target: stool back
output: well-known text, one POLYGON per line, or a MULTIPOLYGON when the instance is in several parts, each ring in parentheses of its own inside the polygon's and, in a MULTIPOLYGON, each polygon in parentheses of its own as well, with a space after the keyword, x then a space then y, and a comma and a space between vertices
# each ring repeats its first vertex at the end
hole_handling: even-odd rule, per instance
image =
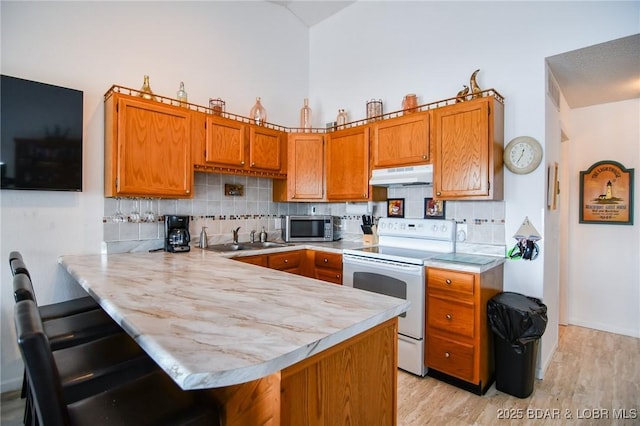
POLYGON ((22 273, 14 275, 13 281, 14 297, 16 303, 23 300, 30 300, 34 301, 37 306, 37 302, 35 294, 32 283, 28 275, 22 273))
POLYGON ((24 362, 29 384, 29 388, 36 411, 40 423, 46 425, 61 426, 70 424, 68 413, 63 397, 60 378, 51 350, 48 339, 44 330, 37 306, 33 300, 23 300, 16 303, 14 313, 16 333, 19 348, 24 362))

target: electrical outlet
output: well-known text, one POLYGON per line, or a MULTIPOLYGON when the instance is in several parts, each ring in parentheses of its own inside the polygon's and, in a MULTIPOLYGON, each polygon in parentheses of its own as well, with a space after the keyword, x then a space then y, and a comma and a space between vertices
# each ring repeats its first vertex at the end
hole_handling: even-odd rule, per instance
POLYGON ((281 228, 281 220, 280 218, 276 218, 275 220, 274 218, 274 229, 276 230, 280 230, 281 228))
POLYGON ((456 230, 456 238, 458 242, 462 242, 466 241, 468 235, 467 224, 465 223, 457 223, 456 230))

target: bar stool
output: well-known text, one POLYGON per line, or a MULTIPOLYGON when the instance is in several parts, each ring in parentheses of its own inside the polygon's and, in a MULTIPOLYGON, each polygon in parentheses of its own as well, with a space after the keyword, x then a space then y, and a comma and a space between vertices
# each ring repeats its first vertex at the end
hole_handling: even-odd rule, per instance
POLYGON ((183 391, 162 371, 156 370, 89 397, 70 402, 60 380, 61 375, 43 327, 36 304, 29 299, 16 303, 14 315, 17 339, 28 377, 37 419, 43 419, 45 425, 126 425, 138 426, 147 425, 220 425, 220 414, 211 401, 206 400, 207 392, 191 391, 183 391))
MULTIPOLYGON (((40 313, 43 321, 66 316, 101 308, 100 305, 90 296, 86 296, 66 301, 43 306, 39 306, 40 313)), ((9 261, 13 276, 19 273, 23 273, 27 275, 31 278, 28 270, 20 252, 12 251, 9 256, 9 261)))
MULTIPOLYGON (((120 326, 105 312, 100 308, 89 311, 43 321, 45 329, 53 351, 88 342, 89 341, 115 333, 123 332, 120 326)), ((37 303, 31 280, 27 274, 23 273, 18 273, 13 277, 14 298, 16 302, 24 300, 31 300, 37 303)))

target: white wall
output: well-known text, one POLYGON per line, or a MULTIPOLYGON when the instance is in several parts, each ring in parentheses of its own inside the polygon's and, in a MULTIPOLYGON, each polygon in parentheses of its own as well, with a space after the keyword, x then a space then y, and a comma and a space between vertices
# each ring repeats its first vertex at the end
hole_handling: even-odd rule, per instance
POLYGON ((505 244, 513 246, 512 236, 527 215, 545 238, 540 242, 541 256, 534 262, 507 262, 505 269, 505 290, 514 291, 543 299, 551 311, 549 329, 542 338, 540 377, 557 343, 558 305, 558 267, 559 245, 554 235, 544 236, 545 232, 554 233, 558 227, 557 213, 548 217, 554 221, 546 227, 546 164, 559 160, 559 139, 546 140, 545 57, 637 33, 640 13, 640 4, 635 2, 357 2, 311 29, 310 99, 322 97, 321 123, 335 120, 337 108, 345 108, 351 120, 365 118, 365 102, 372 98, 382 98, 385 112, 399 110, 403 95, 416 92, 421 103, 452 97, 467 83, 472 72, 479 68, 478 82, 482 88, 494 88, 505 97, 505 144, 516 136, 527 135, 538 139, 546 149, 542 165, 531 174, 521 176, 505 171, 505 244))
POLYGON ((565 186, 569 191, 569 242, 568 265, 570 278, 568 291, 569 309, 569 323, 631 336, 640 337, 640 214, 638 201, 638 191, 640 187, 640 98, 626 101, 576 109, 572 110, 570 116, 571 124, 570 143, 570 179, 565 186), (585 171, 595 163, 604 160, 617 161, 627 168, 635 169, 634 187, 635 191, 633 225, 579 224, 579 205, 580 171, 585 171))
POLYGON ((56 259, 60 254, 99 253, 103 239, 103 95, 113 83, 139 89, 145 74, 150 75, 151 87, 157 94, 174 97, 180 81, 184 81, 191 102, 207 106, 209 97, 225 98, 228 111, 247 115, 257 96, 262 96, 270 121, 287 126, 297 126, 300 105, 308 92, 308 29, 284 8, 265 2, 18 2, 1 1, 1 73, 9 75, 84 90, 84 191, 80 193, 64 193, 3 190, 0 194, 1 212, 1 359, 2 391, 20 387, 22 366, 15 342, 11 274, 6 266, 9 250, 21 250, 32 274, 39 302, 44 304, 66 299, 79 291, 58 269, 56 259))

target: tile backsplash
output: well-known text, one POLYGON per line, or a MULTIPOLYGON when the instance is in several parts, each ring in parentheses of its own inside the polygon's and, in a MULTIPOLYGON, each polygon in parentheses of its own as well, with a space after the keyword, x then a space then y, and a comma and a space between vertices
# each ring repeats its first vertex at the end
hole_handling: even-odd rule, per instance
MULTIPOLYGON (((195 172, 194 199, 124 199, 106 198, 103 222, 106 251, 113 251, 108 247, 123 246, 124 250, 147 249, 155 245, 159 247, 164 236, 164 224, 158 219, 154 222, 131 223, 131 212, 137 211, 141 214, 151 209, 159 219, 162 215, 174 214, 191 216, 190 229, 192 241, 197 241, 202 226, 206 226, 209 243, 231 242, 231 230, 240 227, 239 241, 248 241, 251 230, 259 231, 264 227, 271 241, 280 237, 280 230, 276 219, 288 214, 329 214, 341 217, 343 237, 359 238, 362 210, 376 217, 386 216, 386 202, 358 203, 285 203, 272 201, 272 180, 268 178, 215 174, 195 172), (244 185, 244 193, 240 196, 225 196, 225 184, 244 185), (120 223, 114 222, 112 218, 118 209, 130 220, 120 223)), ((491 245, 505 245, 505 201, 488 202, 482 201, 446 201, 445 206, 445 217, 467 225, 467 242, 491 245)), ((405 198, 405 218, 424 218, 424 199, 432 196, 432 187, 428 186, 392 187, 388 190, 388 198, 405 198)))

